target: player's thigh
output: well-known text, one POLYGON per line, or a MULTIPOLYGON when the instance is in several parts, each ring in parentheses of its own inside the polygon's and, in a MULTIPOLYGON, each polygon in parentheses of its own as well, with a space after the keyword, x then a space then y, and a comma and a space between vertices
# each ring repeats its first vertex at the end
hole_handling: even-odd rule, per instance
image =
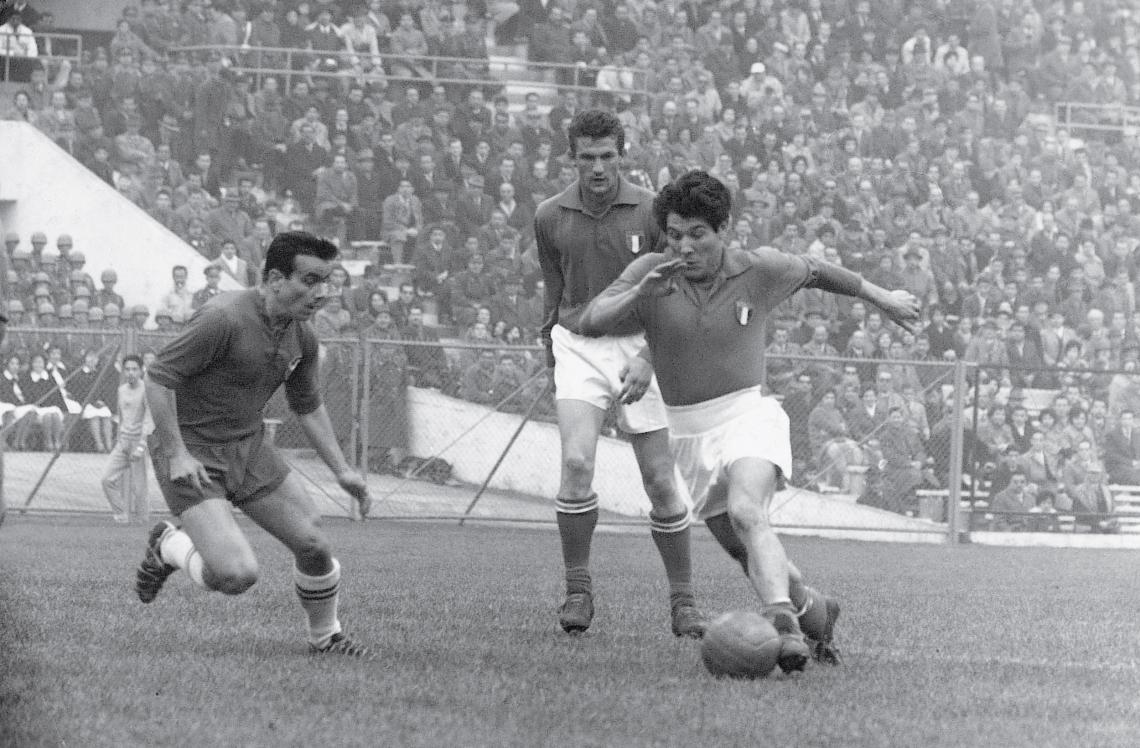
POLYGON ((734 461, 727 467, 726 472, 728 478, 727 503, 728 510, 733 520, 746 526, 767 525, 772 501, 776 491, 779 469, 774 463, 759 457, 743 457, 734 461))
POLYGON ((322 557, 328 555, 328 544, 326 536, 320 526, 320 513, 315 503, 296 473, 291 471, 281 484, 261 498, 242 503, 241 508, 255 523, 281 542, 297 556, 312 557, 322 557))
POLYGON ((583 400, 561 399, 556 401, 556 405, 563 463, 592 465, 599 437, 606 413, 603 409, 583 400))
POLYGON ((209 498, 194 504, 183 511, 179 516, 183 530, 189 535, 205 566, 215 576, 224 578, 256 576, 257 570, 256 558, 247 538, 237 523, 231 502, 222 498, 209 498))
POLYGON ((669 440, 668 429, 659 429, 651 432, 628 434, 639 468, 645 486, 655 485, 668 487, 674 483, 674 461, 669 440))

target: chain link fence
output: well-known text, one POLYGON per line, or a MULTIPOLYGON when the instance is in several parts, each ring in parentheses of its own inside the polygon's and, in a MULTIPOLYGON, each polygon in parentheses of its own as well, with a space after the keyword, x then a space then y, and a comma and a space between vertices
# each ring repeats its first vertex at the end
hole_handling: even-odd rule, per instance
POLYGON ((1135 413, 1140 413, 1140 379, 1134 359, 1119 369, 1109 367, 1106 356, 1097 361, 1067 367, 1029 368, 989 365, 973 367, 968 376, 971 405, 965 415, 967 489, 963 493, 970 508, 970 531, 1086 531, 1112 533, 1140 530, 1140 431, 1134 444, 1130 426, 1135 413))
MULTIPOLYGON (((560 448, 552 389, 541 348, 390 339, 346 337, 321 340, 319 385, 340 446, 351 463, 368 474, 375 498, 375 516, 461 516, 485 489, 494 497, 477 508, 476 516, 523 521, 550 521, 560 476, 560 448)), ((780 400, 792 421, 793 474, 774 505, 774 522, 785 529, 845 528, 954 538, 967 517, 946 510, 978 488, 972 477, 984 474, 988 453, 982 453, 970 417, 987 406, 983 374, 965 364, 884 359, 768 355, 764 357, 767 391, 780 400), (982 406, 972 407, 977 392, 982 406)), ((109 513, 111 508, 103 481, 110 435, 98 443, 92 429, 115 428, 108 422, 94 427, 82 412, 64 415, 67 439, 58 452, 49 451, 33 432, 17 444, 11 414, 5 417, 6 478, 3 492, 10 509, 109 513)), ((113 394, 119 383, 118 363, 126 353, 139 353, 146 360, 173 338, 177 331, 42 329, 11 328, 3 350, 19 357, 15 369, 26 367, 31 354, 56 347, 66 375, 82 369, 87 351, 99 354, 89 361, 104 377, 92 398, 114 411, 113 394)), ((350 508, 278 392, 266 406, 266 426, 290 463, 308 482, 324 513, 344 516, 350 508)), ((598 446, 595 486, 605 506, 621 516, 645 517, 649 509, 632 451, 610 418, 598 446)), ((142 520, 165 507, 145 459, 142 495, 128 497, 131 517, 142 520)), ((91 388, 64 381, 67 398, 80 405, 91 388)))

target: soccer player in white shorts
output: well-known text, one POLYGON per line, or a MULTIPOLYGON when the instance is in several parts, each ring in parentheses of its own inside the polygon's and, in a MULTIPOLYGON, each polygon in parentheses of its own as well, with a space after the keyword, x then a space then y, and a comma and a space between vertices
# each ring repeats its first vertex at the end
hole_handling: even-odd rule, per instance
POLYGON ((907 291, 888 291, 836 265, 763 247, 752 251, 727 249, 725 234, 730 225, 731 197, 725 185, 702 171, 693 171, 664 188, 654 202, 654 214, 669 240, 665 258, 649 255, 633 261, 611 286, 594 298, 580 318, 582 332, 598 334, 633 321, 644 331, 667 410, 675 461, 702 516, 718 541, 744 568, 768 618, 781 636, 780 667, 786 672, 802 670, 811 656, 834 665, 840 661, 831 641, 839 604, 806 587, 798 570, 789 561, 768 517, 780 474, 791 475, 789 420, 776 401, 761 394, 765 315, 801 288, 814 288, 864 299, 880 308, 888 319, 909 328, 919 319, 919 303, 907 291), (799 619, 816 603, 827 605, 822 623, 808 632, 814 644, 808 647, 799 619))
POLYGON ((578 327, 578 317, 589 301, 617 278, 625 267, 638 256, 659 252, 665 243, 652 214, 653 193, 621 178, 620 169, 624 147, 624 128, 615 114, 600 110, 585 110, 574 117, 569 128, 570 154, 578 169, 578 180, 537 207, 535 233, 545 292, 542 337, 548 348, 547 365, 553 367, 561 447, 561 478, 555 505, 565 572, 566 595, 559 611, 559 626, 569 634, 588 630, 595 611, 589 566, 591 541, 598 515, 598 498, 592 487, 596 449, 606 412, 614 401, 622 403, 618 424, 629 436, 651 506, 649 525, 669 581, 671 629, 675 636, 702 637, 707 621, 695 604, 691 579, 690 511, 676 488, 664 413, 648 361, 638 355, 644 348, 641 332, 617 325, 602 337, 586 337, 578 327))

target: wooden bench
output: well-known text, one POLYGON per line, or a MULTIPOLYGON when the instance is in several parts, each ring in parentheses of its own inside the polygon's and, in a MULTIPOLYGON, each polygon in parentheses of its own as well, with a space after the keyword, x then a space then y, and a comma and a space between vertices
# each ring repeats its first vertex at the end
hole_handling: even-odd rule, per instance
POLYGON ((1109 484, 1108 488, 1112 501, 1113 514, 1117 517, 1124 531, 1140 531, 1140 485, 1109 484))

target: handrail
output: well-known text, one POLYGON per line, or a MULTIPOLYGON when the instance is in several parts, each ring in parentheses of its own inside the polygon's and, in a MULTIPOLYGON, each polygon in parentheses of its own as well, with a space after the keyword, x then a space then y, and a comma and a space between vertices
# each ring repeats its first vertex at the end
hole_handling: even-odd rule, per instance
POLYGON ((8 33, 0 33, 0 55, 4 61, 2 81, 10 81, 12 60, 28 60, 41 59, 47 61, 65 60, 76 66, 82 61, 83 41, 81 35, 66 33, 42 33, 32 32, 37 46, 37 56, 33 57, 12 54, 16 42, 20 35, 8 33), (69 53, 73 48, 75 53, 69 53))
POLYGON ((1075 130, 1087 130, 1107 132, 1119 132, 1127 128, 1140 128, 1140 106, 1129 105, 1122 102, 1104 104, 1067 101, 1054 103, 1055 118, 1058 124, 1071 132, 1075 130))
MULTIPOLYGON (((257 76, 275 75, 315 77, 339 80, 354 79, 362 81, 375 80, 446 83, 501 87, 509 84, 546 89, 553 87, 561 90, 596 91, 596 87, 583 84, 582 73, 587 72, 598 73, 606 68, 573 63, 537 62, 526 60, 494 60, 487 58, 458 57, 438 55, 413 55, 384 52, 379 55, 383 75, 372 74, 357 67, 357 60, 373 57, 368 53, 343 50, 323 51, 284 47, 262 47, 238 45, 196 45, 170 48, 171 53, 205 53, 218 52, 233 61, 232 69, 257 76), (453 77, 439 74, 441 66, 480 66, 489 71, 499 69, 508 76, 503 78, 453 77), (548 71, 570 77, 570 82, 526 80, 508 77, 511 71, 521 67, 531 71, 543 73, 548 71), (421 68, 429 77, 413 75, 393 75, 383 69, 393 61, 406 62, 421 68), (317 58, 337 59, 339 69, 335 71, 315 69, 310 63, 317 58), (284 65, 260 65, 267 58, 284 58, 284 65), (249 64, 252 58, 259 64, 249 64)), ((615 96, 647 96, 652 93, 644 88, 610 90, 615 96)), ((636 70, 632 68, 618 68, 623 71, 636 70)))

